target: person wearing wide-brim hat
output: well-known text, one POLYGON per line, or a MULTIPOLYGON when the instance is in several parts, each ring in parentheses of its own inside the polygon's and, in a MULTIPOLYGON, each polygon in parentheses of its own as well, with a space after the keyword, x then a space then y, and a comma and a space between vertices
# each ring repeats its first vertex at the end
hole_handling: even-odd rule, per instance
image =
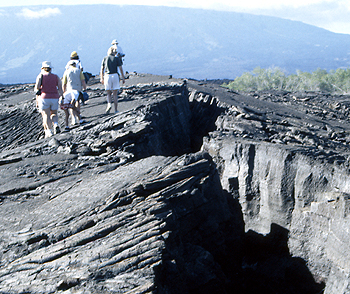
POLYGON ((64 92, 61 107, 65 113, 65 130, 69 132, 69 109, 71 109, 73 113, 72 114, 72 124, 74 125, 79 122, 81 125, 84 121, 81 116, 80 112, 80 108, 79 97, 83 95, 82 91, 86 91, 86 84, 85 79, 83 73, 80 69, 76 68, 76 63, 75 59, 68 62, 69 68, 65 71, 62 79, 63 91, 64 92), (76 98, 76 93, 78 94, 76 98))
POLYGON ((63 95, 62 84, 61 79, 57 75, 52 73, 52 69, 51 62, 47 61, 43 61, 40 74, 37 76, 36 81, 35 87, 37 106, 42 115, 43 121, 43 125, 45 134, 45 138, 52 136, 52 134, 60 133, 60 129, 58 123, 58 118, 57 114, 59 97, 63 95))
POLYGON ((69 64, 71 60, 74 60, 76 65, 76 68, 81 69, 79 70, 83 71, 83 67, 78 54, 76 51, 72 51, 70 57, 70 59, 67 64, 65 68, 66 70, 68 69, 70 64, 69 64))

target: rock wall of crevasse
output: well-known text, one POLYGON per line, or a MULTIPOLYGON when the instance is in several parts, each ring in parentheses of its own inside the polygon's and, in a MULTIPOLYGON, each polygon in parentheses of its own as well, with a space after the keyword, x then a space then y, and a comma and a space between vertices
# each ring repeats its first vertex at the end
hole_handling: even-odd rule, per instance
POLYGON ((350 255, 349 251, 350 241, 350 194, 350 175, 347 169, 323 162, 312 156, 308 149, 284 146, 262 142, 247 141, 228 136, 218 136, 215 132, 204 141, 203 148, 212 155, 220 171, 221 182, 224 189, 230 192, 232 196, 238 198, 241 205, 244 218, 246 231, 251 230, 263 234, 268 234, 275 223, 289 231, 288 240, 290 253, 294 256, 303 257, 316 280, 326 282, 326 287, 324 293, 349 293, 350 255))

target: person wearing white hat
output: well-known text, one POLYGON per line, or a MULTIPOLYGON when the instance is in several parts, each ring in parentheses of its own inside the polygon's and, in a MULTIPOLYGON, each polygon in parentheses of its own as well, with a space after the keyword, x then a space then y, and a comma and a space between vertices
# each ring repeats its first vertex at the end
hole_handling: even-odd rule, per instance
POLYGON ((111 110, 112 98, 112 94, 115 108, 115 113, 119 112, 117 111, 118 102, 118 93, 120 88, 119 75, 118 69, 122 78, 123 83, 125 83, 125 79, 122 64, 121 59, 115 56, 115 51, 111 46, 108 50, 107 55, 102 61, 100 75, 100 80, 103 85, 104 83, 105 89, 107 92, 107 106, 106 111, 107 115, 111 110))
POLYGON ((122 61, 122 58, 126 55, 123 52, 122 48, 121 47, 120 45, 119 47, 118 41, 115 39, 114 39, 111 44, 113 49, 115 50, 116 54, 116 56, 120 58, 122 61))
POLYGON ((36 97, 37 106, 42 115, 43 121, 43 125, 45 134, 45 138, 52 136, 52 135, 60 132, 58 121, 57 111, 59 106, 58 101, 63 94, 62 84, 61 80, 57 75, 52 73, 52 69, 51 62, 47 61, 42 62, 41 73, 37 76, 36 81, 35 87, 36 97))

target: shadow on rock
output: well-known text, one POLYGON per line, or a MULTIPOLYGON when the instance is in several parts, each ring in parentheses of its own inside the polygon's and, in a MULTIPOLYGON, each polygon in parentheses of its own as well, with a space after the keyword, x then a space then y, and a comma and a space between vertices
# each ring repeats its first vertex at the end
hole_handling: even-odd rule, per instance
POLYGON ((276 224, 272 224, 270 233, 265 236, 250 230, 245 234, 244 247, 244 255, 242 267, 242 288, 240 293, 274 293, 293 294, 297 293, 304 294, 318 294, 323 292, 325 286, 324 282, 317 283, 307 267, 306 262, 300 258, 291 256, 287 245, 289 231, 282 227, 276 224))

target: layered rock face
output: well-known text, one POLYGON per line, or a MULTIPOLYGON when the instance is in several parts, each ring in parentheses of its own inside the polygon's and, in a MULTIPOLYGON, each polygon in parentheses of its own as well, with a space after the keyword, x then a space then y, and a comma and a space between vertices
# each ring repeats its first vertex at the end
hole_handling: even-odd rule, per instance
POLYGON ((277 225, 288 230, 288 243, 291 254, 303 258, 316 279, 326 283, 324 293, 349 293, 349 269, 347 248, 349 247, 349 184, 349 123, 347 101, 348 97, 334 97, 312 94, 296 97, 288 93, 272 95, 270 94, 253 97, 259 99, 258 104, 249 98, 233 105, 230 110, 233 116, 224 115, 217 120, 217 130, 204 140, 203 149, 208 151, 218 164, 223 188, 239 199, 244 217, 246 229, 265 234, 269 233, 272 226, 277 225), (280 104, 276 107, 271 107, 271 97, 280 104))
POLYGON ((101 86, 92 80, 89 85, 90 100, 81 109, 88 123, 47 139, 42 139, 40 115, 35 111, 29 91, 32 85, 14 88, 2 92, 0 174, 1 218, 0 222, 1 240, 0 293, 314 293, 348 293, 348 260, 346 250, 348 246, 348 164, 347 157, 348 129, 346 97, 300 96, 290 93, 273 93, 242 95, 223 89, 215 84, 195 81, 173 81, 162 77, 131 75, 120 97, 118 115, 104 115, 105 95, 101 86), (141 83, 152 80, 152 84, 141 83))

